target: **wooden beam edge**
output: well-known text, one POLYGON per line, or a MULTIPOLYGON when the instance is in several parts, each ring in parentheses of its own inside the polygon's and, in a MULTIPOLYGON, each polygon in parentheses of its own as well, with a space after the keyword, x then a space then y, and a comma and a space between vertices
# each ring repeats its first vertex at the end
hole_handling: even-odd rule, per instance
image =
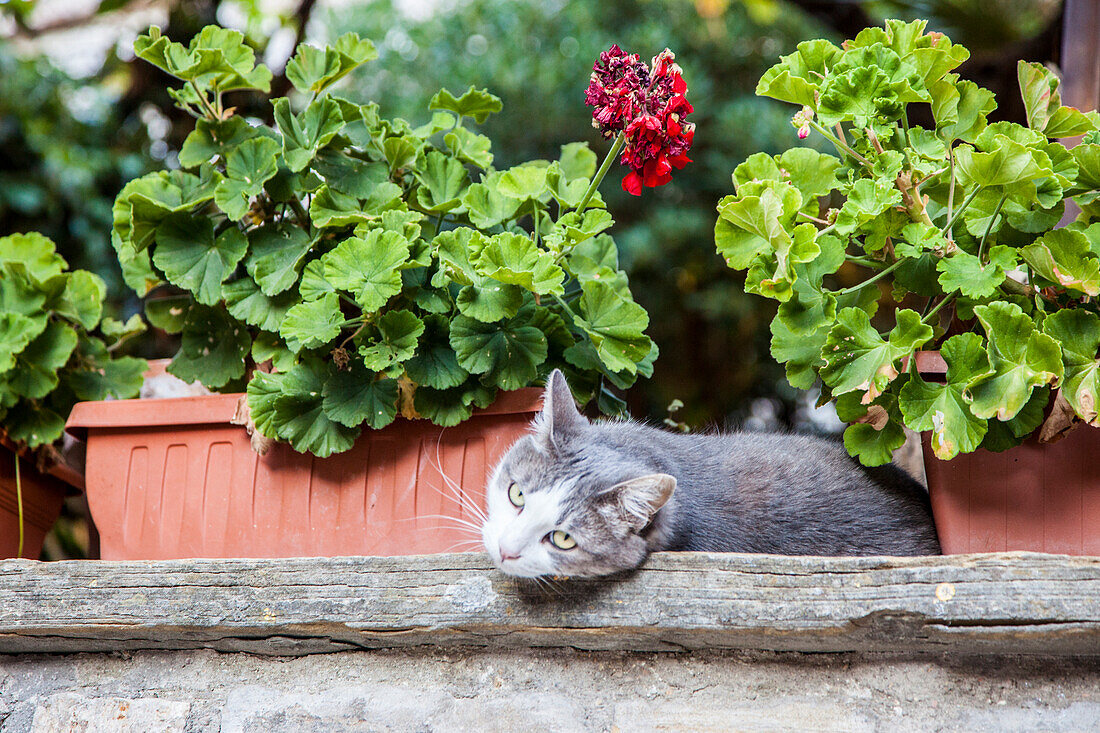
POLYGON ((684 553, 661 553, 635 573, 608 581, 561 583, 548 593, 499 574, 482 555, 460 554, 397 558, 320 558, 38 563, 20 560, 0 561, 0 654, 208 649, 294 656, 345 650, 467 646, 495 648, 568 647, 587 650, 684 652, 704 649, 915 654, 1020 654, 1054 656, 1100 656, 1100 559, 1023 553, 917 558, 834 558, 684 553))

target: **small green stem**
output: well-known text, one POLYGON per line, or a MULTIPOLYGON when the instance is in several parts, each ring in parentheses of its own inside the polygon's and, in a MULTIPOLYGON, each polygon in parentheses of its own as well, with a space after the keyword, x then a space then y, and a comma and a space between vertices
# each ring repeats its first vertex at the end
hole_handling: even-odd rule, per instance
POLYGON ((959 208, 949 219, 947 223, 941 232, 941 235, 947 237, 958 219, 977 195, 984 187, 978 186, 963 202, 959 208))
POLYGON ((292 197, 288 203, 295 214, 300 226, 308 231, 311 231, 311 220, 307 212, 297 197, 292 197))
POLYGON ((855 264, 874 269, 882 269, 886 266, 884 262, 873 260, 869 258, 851 255, 845 255, 846 260, 855 264))
POLYGON ((979 262, 981 261, 984 251, 986 240, 989 235, 1005 201, 1007 197, 1007 190, 1001 197, 989 222, 980 242, 978 253, 979 262))
POLYGON ((952 221, 953 215, 954 197, 956 184, 955 173, 955 167, 953 155, 953 149, 949 144, 948 150, 950 178, 948 202, 947 207, 947 217, 948 221, 952 221))
POLYGON ((218 121, 220 118, 217 113, 210 104, 205 95, 200 90, 197 84, 193 79, 189 83, 198 97, 202 105, 207 112, 209 119, 213 121, 218 121))
POLYGON ((798 211, 797 214, 804 217, 810 221, 820 224, 824 226, 829 226, 828 222, 824 220, 817 217, 812 216, 802 211, 798 211))
POLYGON ((876 282, 892 272, 902 265, 905 260, 899 260, 877 273, 867 280, 859 284, 843 290, 837 291, 836 295, 844 295, 861 289, 876 282))
POLYGON ((539 208, 536 201, 533 205, 533 211, 532 215, 533 219, 533 235, 534 241, 536 248, 539 244, 540 238, 540 231, 539 233, 540 223, 539 208))
POLYGON ((579 214, 583 213, 605 176, 612 163, 625 143, 625 132, 621 132, 616 139, 589 186, 575 210, 579 214))
POLYGON ((907 114, 907 110, 905 106, 902 107, 902 118, 901 116, 904 147, 907 153, 910 147, 909 134, 910 129, 907 114))
POLYGON ((959 291, 953 291, 942 299, 937 305, 922 318, 922 323, 927 323, 946 305, 955 299, 959 291))
POLYGON ((810 120, 809 124, 829 141, 833 143, 836 148, 843 153, 845 153, 865 166, 871 169, 872 165, 868 160, 853 149, 814 120, 810 120))
POLYGON ((18 547, 16 557, 22 557, 24 545, 24 535, 25 531, 24 524, 24 517, 21 487, 21 481, 19 459, 19 455, 13 452, 15 463, 15 475, 16 493, 18 517, 18 547))

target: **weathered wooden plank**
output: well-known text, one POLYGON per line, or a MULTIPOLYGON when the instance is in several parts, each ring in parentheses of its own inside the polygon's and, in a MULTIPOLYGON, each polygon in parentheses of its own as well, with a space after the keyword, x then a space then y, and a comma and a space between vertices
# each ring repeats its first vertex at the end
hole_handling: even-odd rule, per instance
POLYGON ((396 558, 345 558, 198 560, 151 562, 0 562, 0 653, 214 648, 219 650, 294 655, 350 649, 423 645, 534 646, 671 651, 710 648, 824 652, 993 653, 1100 656, 1100 559, 1023 553, 920 558, 832 558, 662 552, 652 557, 643 570, 608 582, 553 582, 548 590, 494 571, 483 555, 459 554, 396 558))

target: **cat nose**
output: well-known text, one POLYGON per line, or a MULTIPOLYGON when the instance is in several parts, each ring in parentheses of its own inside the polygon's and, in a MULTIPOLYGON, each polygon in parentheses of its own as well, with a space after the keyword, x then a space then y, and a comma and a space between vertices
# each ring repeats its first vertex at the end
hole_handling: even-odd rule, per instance
POLYGON ((498 548, 502 562, 510 560, 518 560, 520 557, 520 553, 517 551, 513 554, 506 551, 504 548, 503 544, 499 544, 498 548))

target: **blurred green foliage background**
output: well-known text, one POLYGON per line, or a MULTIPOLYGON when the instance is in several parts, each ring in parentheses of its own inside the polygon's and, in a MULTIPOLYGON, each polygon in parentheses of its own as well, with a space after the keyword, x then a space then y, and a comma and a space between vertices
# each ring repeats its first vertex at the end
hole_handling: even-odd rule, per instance
MULTIPOLYGON (((1057 61, 1059 0, 618 0, 472 0, 323 2, 308 0, 164 0, 166 34, 183 42, 209 22, 242 28, 259 53, 277 71, 298 40, 327 40, 351 29, 376 42, 381 57, 345 81, 341 94, 380 103, 383 113, 426 122, 428 99, 442 86, 458 92, 471 84, 488 88, 504 100, 504 112, 492 118, 483 131, 494 140, 498 168, 535 157, 556 157, 561 143, 585 140, 602 155, 608 147, 593 130, 582 96, 594 58, 614 42, 647 59, 668 45, 682 64, 697 127, 692 164, 665 186, 633 199, 617 189, 617 177, 608 179, 603 192, 618 223, 614 231, 637 298, 651 314, 650 333, 662 349, 653 379, 635 386, 628 398, 634 414, 660 419, 674 397, 686 404, 676 417, 694 426, 748 422, 751 427, 807 426, 809 400, 790 388, 768 352, 770 304, 742 292, 741 283, 714 252, 712 235, 716 201, 731 190, 730 173, 739 162, 755 151, 777 152, 797 142, 788 107, 752 95, 759 74, 803 39, 824 36, 838 41, 887 16, 922 17, 976 51, 963 72, 1000 93, 1004 116, 1014 117, 1015 59, 1057 61)), ((122 285, 109 242, 111 201, 124 182, 150 169, 170 165, 193 120, 172 110, 156 69, 130 61, 128 31, 119 32, 117 43, 92 77, 73 79, 55 67, 35 42, 49 29, 35 27, 34 0, 0 0, 7 40, 0 40, 0 233, 38 229, 53 238, 73 265, 96 270, 110 283, 114 309, 125 316, 139 307, 122 285)), ((105 0, 85 12, 88 25, 124 17, 130 6, 151 4, 105 0)), ((268 118, 270 111, 243 96, 233 101, 248 113, 268 118)), ((80 17, 66 21, 65 33, 79 27, 80 17)), ((159 356, 155 342, 146 355, 159 356)))

